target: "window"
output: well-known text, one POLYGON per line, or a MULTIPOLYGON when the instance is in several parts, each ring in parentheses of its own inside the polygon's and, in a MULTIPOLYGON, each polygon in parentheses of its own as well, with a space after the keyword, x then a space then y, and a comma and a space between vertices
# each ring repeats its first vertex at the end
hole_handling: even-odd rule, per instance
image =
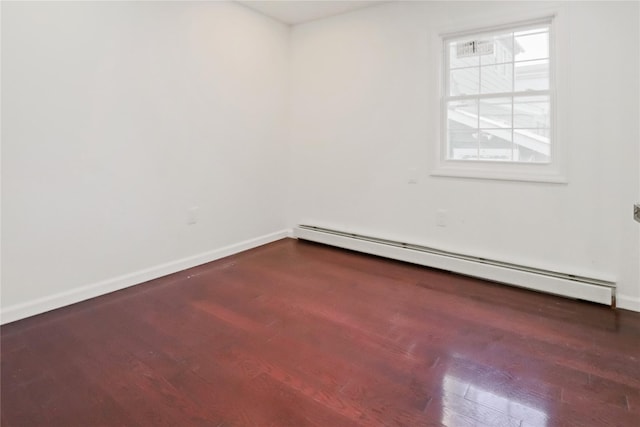
POLYGON ((476 169, 482 172, 503 170, 518 173, 519 168, 530 174, 538 172, 548 174, 544 167, 554 165, 555 110, 554 55, 551 17, 512 26, 504 26, 493 29, 460 33, 443 36, 443 85, 441 103, 442 130, 441 134, 440 161, 453 169, 464 170, 476 169))

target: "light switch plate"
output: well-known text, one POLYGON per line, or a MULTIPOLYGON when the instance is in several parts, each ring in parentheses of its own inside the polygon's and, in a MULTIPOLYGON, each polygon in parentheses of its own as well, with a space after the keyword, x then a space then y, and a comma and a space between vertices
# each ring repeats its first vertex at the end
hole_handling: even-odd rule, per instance
POLYGON ((436 212, 436 225, 439 227, 445 227, 447 226, 448 214, 447 210, 443 209, 438 209, 436 212))

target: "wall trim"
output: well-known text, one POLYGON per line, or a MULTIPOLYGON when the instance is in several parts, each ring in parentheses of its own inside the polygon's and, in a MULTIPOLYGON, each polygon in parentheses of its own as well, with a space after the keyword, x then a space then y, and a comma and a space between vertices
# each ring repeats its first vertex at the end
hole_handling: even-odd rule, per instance
POLYGON ((123 275, 32 300, 27 302, 13 305, 0 310, 0 324, 5 324, 66 306, 139 284, 232 255, 270 243, 288 237, 292 230, 286 229, 243 241, 220 248, 123 275))
POLYGON ((640 312, 640 298, 637 297, 633 297, 625 295, 618 294, 616 298, 617 306, 619 308, 637 312, 640 312))

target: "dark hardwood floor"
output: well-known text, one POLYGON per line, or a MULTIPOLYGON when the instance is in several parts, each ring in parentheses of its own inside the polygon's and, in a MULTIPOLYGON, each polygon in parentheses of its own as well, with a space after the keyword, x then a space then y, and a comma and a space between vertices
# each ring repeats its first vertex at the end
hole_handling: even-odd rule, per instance
POLYGON ((412 426, 640 426, 640 314, 541 294, 333 248, 287 239, 151 282, 1 327, 1 416, 2 426, 412 426))

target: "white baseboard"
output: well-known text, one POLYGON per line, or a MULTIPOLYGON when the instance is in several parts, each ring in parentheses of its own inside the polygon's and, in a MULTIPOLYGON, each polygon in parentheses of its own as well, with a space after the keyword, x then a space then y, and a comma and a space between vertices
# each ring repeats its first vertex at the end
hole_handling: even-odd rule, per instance
POLYGON ((292 230, 279 231, 189 257, 141 270, 128 274, 40 298, 23 303, 10 306, 0 310, 0 324, 4 324, 39 314, 99 296, 184 270, 241 252, 288 237, 292 230))
POLYGON ((618 294, 616 298, 617 306, 619 308, 637 312, 640 312, 640 298, 634 297, 618 294))

